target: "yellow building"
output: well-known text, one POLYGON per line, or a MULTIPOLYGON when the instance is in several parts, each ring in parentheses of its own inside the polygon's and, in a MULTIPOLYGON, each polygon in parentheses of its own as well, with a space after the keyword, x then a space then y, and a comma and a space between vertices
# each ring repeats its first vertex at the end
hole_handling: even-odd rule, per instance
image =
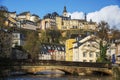
POLYGON ((66 61, 73 61, 73 48, 72 50, 73 46, 73 42, 77 41, 75 40, 77 39, 70 39, 66 40, 66 45, 65 43, 66 47, 65 45, 66 51, 66 61))
POLYGON ((43 30, 50 29, 66 30, 71 29, 83 29, 87 30, 85 29, 90 30, 96 30, 97 28, 97 23, 91 21, 93 20, 90 20, 89 23, 86 19, 87 18, 86 15, 85 13, 85 19, 75 19, 71 19, 71 15, 70 17, 67 12, 66 8, 65 6, 62 14, 63 15, 60 15, 56 12, 50 13, 52 14, 49 13, 45 15, 41 22, 41 26, 43 30))

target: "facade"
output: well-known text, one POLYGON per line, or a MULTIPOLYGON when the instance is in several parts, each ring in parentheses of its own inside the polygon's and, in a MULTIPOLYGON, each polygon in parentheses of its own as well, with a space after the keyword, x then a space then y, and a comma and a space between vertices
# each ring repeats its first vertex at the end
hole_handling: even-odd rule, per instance
POLYGON ((23 34, 18 32, 13 32, 12 35, 12 47, 19 46, 23 46, 24 44, 25 39, 23 34))
POLYGON ((11 27, 15 26, 16 27, 17 26, 19 28, 24 28, 34 30, 36 30, 36 28, 39 28, 40 24, 40 17, 38 15, 34 14, 30 14, 30 12, 25 12, 21 13, 18 15, 17 16, 16 12, 8 12, 8 16, 6 17, 8 17, 5 22, 5 25, 11 27))
POLYGON ((60 45, 50 44, 42 44, 40 51, 39 58, 41 60, 55 60, 64 61, 65 59, 65 49, 64 45, 60 45))
POLYGON ((15 19, 17 15, 16 16, 16 11, 14 12, 8 12, 8 16, 14 18, 15 19))
POLYGON ((66 52, 66 61, 73 61, 73 48, 72 50, 73 46, 73 42, 77 41, 74 39, 69 39, 65 41, 67 42, 65 44, 66 52))
POLYGON ((12 39, 11 40, 12 35, 8 30, 4 29, 0 29, 0 57, 10 57, 11 51, 12 39))
POLYGON ((24 12, 19 14, 20 15, 17 15, 18 20, 22 20, 20 21, 25 20, 30 20, 30 17, 31 15, 29 11, 28 12, 24 12))
POLYGON ((120 40, 116 40, 115 44, 116 42, 116 54, 115 52, 116 58, 116 63, 120 64, 120 40))
POLYGON ((21 14, 17 15, 17 22, 18 26, 17 24, 18 27, 32 30, 36 30, 36 29, 40 28, 40 17, 38 15, 34 14, 30 14, 30 12, 22 12, 24 13, 19 13, 21 14))
POLYGON ((41 19, 40 18, 38 15, 34 14, 32 14, 30 18, 30 21, 37 22, 41 19))
POLYGON ((116 54, 116 48, 117 48, 115 43, 112 43, 109 47, 106 54, 109 56, 113 56, 111 55, 116 54))
POLYGON ((48 14, 44 16, 43 20, 41 22, 41 29, 45 30, 48 29, 57 29, 62 30, 77 29, 83 29, 92 30, 96 30, 97 29, 97 25, 94 21, 93 23, 92 20, 89 22, 86 21, 86 16, 85 14, 85 19, 71 19, 71 16, 68 16, 68 14, 65 6, 63 12, 63 13, 64 14, 60 15, 56 12, 51 13, 53 14, 48 13, 48 14))
POLYGON ((96 41, 96 39, 94 35, 90 35, 84 38, 80 39, 77 38, 75 43, 72 45, 74 45, 73 48, 73 61, 86 62, 96 62, 96 61, 99 56, 99 45, 96 41))
POLYGON ((29 12, 23 12, 18 15, 17 16, 17 20, 21 21, 28 20, 33 22, 37 22, 41 19, 40 18, 38 15, 34 14, 32 14, 28 11, 29 12))
POLYGON ((38 24, 32 21, 26 20, 22 20, 24 21, 21 21, 20 29, 21 28, 32 30, 37 30, 35 29, 41 28, 37 25, 38 24))

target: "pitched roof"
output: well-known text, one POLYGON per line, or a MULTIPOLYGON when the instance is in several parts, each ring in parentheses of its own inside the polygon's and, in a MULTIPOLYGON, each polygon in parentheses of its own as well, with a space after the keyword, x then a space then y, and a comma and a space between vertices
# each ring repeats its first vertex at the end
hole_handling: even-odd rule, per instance
POLYGON ((30 13, 30 11, 25 11, 27 12, 23 12, 18 15, 27 15, 25 14, 30 13))
POLYGON ((40 52, 47 53, 45 54, 52 52, 57 51, 55 50, 60 51, 65 51, 65 45, 61 45, 51 44, 42 44, 41 49, 40 47, 40 52))

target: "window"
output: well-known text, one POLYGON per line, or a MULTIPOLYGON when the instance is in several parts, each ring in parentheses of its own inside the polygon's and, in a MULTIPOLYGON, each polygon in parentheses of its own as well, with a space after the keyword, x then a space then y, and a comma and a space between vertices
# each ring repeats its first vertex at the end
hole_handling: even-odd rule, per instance
POLYGON ((62 25, 64 25, 64 22, 62 22, 62 25))
POLYGON ((93 57, 93 55, 90 51, 89 56, 89 57, 93 57))
POLYGON ((83 53, 83 57, 86 57, 87 55, 84 51, 83 53))
POLYGON ((93 60, 88 61, 91 62, 93 62, 93 60))
POLYGON ((83 60, 83 62, 87 62, 87 60, 83 60))
POLYGON ((99 57, 99 53, 97 51, 96 53, 96 57, 99 57))
POLYGON ((16 38, 19 36, 16 34, 14 34, 13 37, 16 38))

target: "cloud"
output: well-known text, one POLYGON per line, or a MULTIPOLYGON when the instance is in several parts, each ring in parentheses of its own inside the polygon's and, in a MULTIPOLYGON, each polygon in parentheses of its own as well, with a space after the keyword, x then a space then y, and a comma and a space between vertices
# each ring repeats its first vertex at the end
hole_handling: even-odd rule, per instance
MULTIPOLYGON (((103 8, 98 11, 92 12, 87 14, 87 20, 89 21, 91 19, 96 22, 99 23, 100 21, 104 21, 108 22, 108 24, 112 27, 116 26, 116 27, 120 29, 120 7, 117 5, 109 5, 111 6, 107 6, 103 8)), ((71 14, 72 19, 84 19, 84 13, 82 12, 74 12, 70 14, 69 12, 70 16, 71 14)))
POLYGON ((71 15, 71 18, 74 19, 84 19, 84 13, 82 12, 76 12, 78 11, 72 13, 68 13, 68 15, 71 15))

